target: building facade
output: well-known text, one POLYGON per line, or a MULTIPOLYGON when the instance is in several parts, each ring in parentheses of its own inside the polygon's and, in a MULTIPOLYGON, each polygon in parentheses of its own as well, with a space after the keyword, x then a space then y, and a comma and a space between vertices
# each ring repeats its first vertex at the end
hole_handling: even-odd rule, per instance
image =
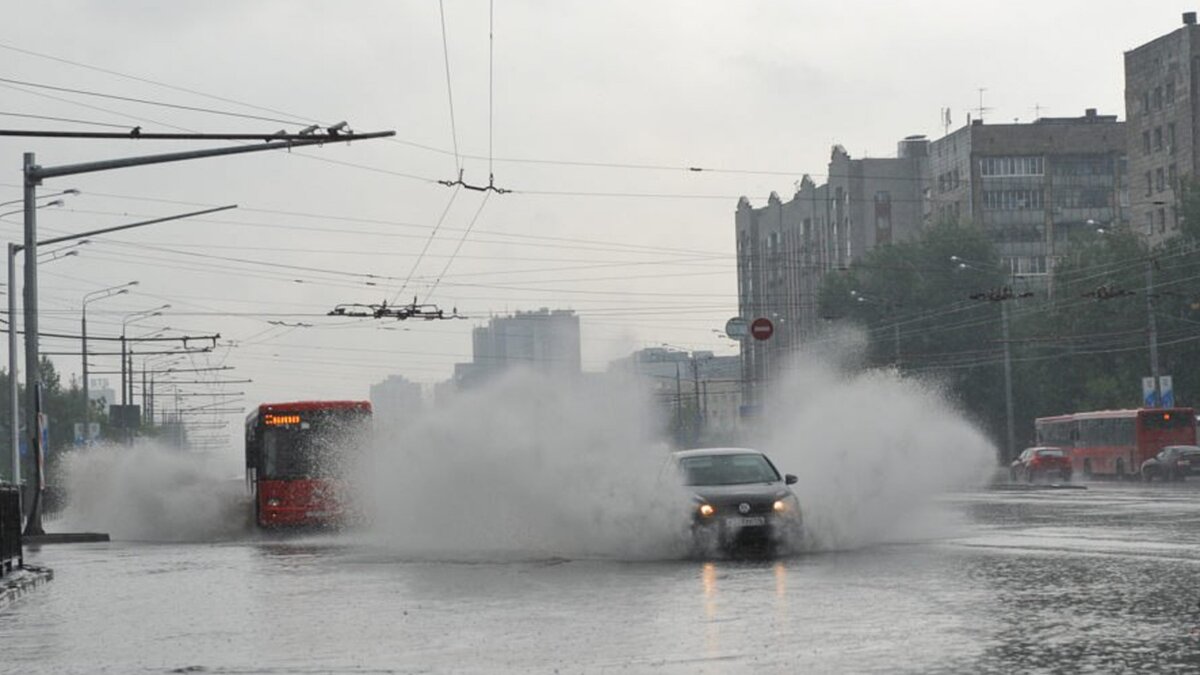
POLYGON ((926 212, 928 221, 947 220, 973 223, 990 236, 1007 271, 1030 280, 1044 278, 1073 242, 1094 235, 1096 229, 1127 223, 1129 199, 1125 184, 1125 125, 1113 115, 1099 115, 1089 108, 1082 117, 1042 118, 1028 124, 983 124, 979 119, 931 143, 930 170, 926 212))
POLYGON ((459 388, 472 386, 514 367, 522 367, 556 375, 577 376, 581 373, 581 350, 579 318, 573 310, 553 310, 543 308, 536 311, 518 312, 510 316, 492 318, 486 325, 474 328, 472 336, 472 362, 455 364, 454 384, 459 388))
POLYGON ((716 356, 710 351, 690 352, 657 347, 643 349, 610 364, 609 373, 631 374, 643 379, 659 405, 662 419, 667 421, 671 436, 682 445, 728 442, 737 437, 740 428, 742 397, 740 356, 716 356))
POLYGON ((384 380, 370 386, 370 399, 377 424, 388 426, 410 420, 420 414, 424 407, 423 386, 400 375, 390 375, 384 380))
POLYGON ((842 146, 833 147, 825 184, 820 185, 804 175, 791 199, 785 203, 773 192, 765 206, 755 209, 745 197, 739 200, 735 216, 738 267, 739 315, 751 319, 762 317, 772 320, 775 332, 769 341, 743 341, 743 379, 747 384, 747 403, 753 404, 754 383, 764 381, 768 371, 820 329, 818 297, 825 274, 844 268, 876 246, 916 239, 925 220, 923 193, 928 180, 929 142, 922 136, 911 136, 899 143, 897 157, 852 159, 842 146))
POLYGON ((1195 11, 1183 14, 1183 26, 1124 54, 1125 93, 1131 202, 1130 211, 1132 227, 1152 244, 1159 243, 1179 233, 1180 188, 1185 178, 1197 176, 1198 146, 1197 107, 1200 103, 1200 29, 1197 25, 1195 11))

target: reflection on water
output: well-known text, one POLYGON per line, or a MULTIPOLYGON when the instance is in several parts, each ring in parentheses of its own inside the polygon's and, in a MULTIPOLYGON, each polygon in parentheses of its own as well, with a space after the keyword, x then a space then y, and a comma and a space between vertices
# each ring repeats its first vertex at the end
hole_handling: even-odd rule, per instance
POLYGON ((719 636, 719 626, 717 622, 717 568, 715 562, 709 561, 702 564, 701 577, 703 590, 705 619, 705 653, 710 658, 715 658, 719 656, 720 649, 719 636))

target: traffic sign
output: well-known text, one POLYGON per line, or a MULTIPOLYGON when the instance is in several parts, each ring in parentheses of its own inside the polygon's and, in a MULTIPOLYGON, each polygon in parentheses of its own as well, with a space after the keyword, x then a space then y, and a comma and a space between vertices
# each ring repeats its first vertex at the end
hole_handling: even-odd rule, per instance
POLYGON ((745 318, 739 316, 729 319, 725 325, 725 334, 730 338, 736 340, 743 340, 749 335, 749 325, 745 318))
POLYGON ((763 316, 754 320, 750 326, 750 333, 756 340, 764 341, 768 339, 773 335, 774 327, 771 321, 763 316))

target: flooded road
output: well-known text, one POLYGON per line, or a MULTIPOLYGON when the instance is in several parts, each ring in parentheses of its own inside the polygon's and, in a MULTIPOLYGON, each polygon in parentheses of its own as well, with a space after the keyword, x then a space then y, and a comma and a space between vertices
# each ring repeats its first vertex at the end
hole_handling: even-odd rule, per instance
POLYGON ((542 557, 500 560, 404 556, 360 536, 319 536, 181 544, 114 543, 47 547, 28 553, 29 562, 54 567, 55 580, 0 612, 1 670, 16 672, 477 672, 512 671, 562 672, 1000 672, 1113 671, 1196 672, 1200 657, 1200 485, 1099 485, 1083 490, 982 491, 943 499, 944 523, 927 538, 772 561, 628 561, 542 557))

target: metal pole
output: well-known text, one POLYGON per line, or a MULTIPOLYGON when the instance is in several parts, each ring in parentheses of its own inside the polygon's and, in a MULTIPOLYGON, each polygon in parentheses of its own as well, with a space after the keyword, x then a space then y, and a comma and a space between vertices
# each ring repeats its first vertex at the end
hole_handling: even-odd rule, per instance
POLYGON ((1006 301, 1001 301, 1002 333, 1002 339, 1004 346, 1004 375, 1006 412, 1007 444, 1005 462, 1010 462, 1014 458, 1015 442, 1012 385, 1011 362, 1011 345, 1009 337, 1009 321, 1008 306, 1006 301))
POLYGON ((894 350, 894 358, 895 368, 898 369, 901 367, 900 332, 900 325, 898 321, 893 324, 894 350))
POLYGON ((84 408, 84 432, 85 446, 90 438, 90 397, 88 375, 88 357, 87 334, 86 309, 86 298, 83 303, 81 323, 82 379, 83 398, 84 408))
POLYGON ((1145 293, 1147 313, 1149 350, 1151 373, 1154 383, 1156 407, 1162 405, 1162 394, 1159 384, 1159 366, 1156 322, 1153 299, 1153 259, 1148 259, 1146 265, 1146 293, 1145 293))
POLYGON ((43 465, 39 417, 41 410, 38 334, 39 330, 38 313, 37 238, 36 209, 36 188, 41 180, 35 176, 37 168, 34 153, 28 152, 23 156, 24 190, 24 291, 25 295, 24 314, 27 407, 26 412, 26 434, 30 441, 29 447, 36 469, 33 477, 34 497, 25 530, 26 535, 37 535, 44 534, 41 523, 41 506, 43 465))
POLYGON ((676 412, 675 416, 676 438, 676 443, 682 446, 683 434, 682 398, 680 372, 678 360, 676 363, 676 376, 675 380, 676 388, 676 412))
MULTIPOLYGON (((124 408, 128 403, 126 393, 127 393, 126 386, 126 337, 124 328, 120 337, 121 343, 121 378, 120 382, 121 394, 121 404, 124 408)), ((124 417, 121 419, 124 421, 124 417)))
POLYGON ((15 258, 18 249, 16 244, 8 243, 8 340, 9 396, 11 464, 14 485, 21 485, 19 446, 20 442, 19 401, 17 354, 18 349, 16 331, 15 258))

